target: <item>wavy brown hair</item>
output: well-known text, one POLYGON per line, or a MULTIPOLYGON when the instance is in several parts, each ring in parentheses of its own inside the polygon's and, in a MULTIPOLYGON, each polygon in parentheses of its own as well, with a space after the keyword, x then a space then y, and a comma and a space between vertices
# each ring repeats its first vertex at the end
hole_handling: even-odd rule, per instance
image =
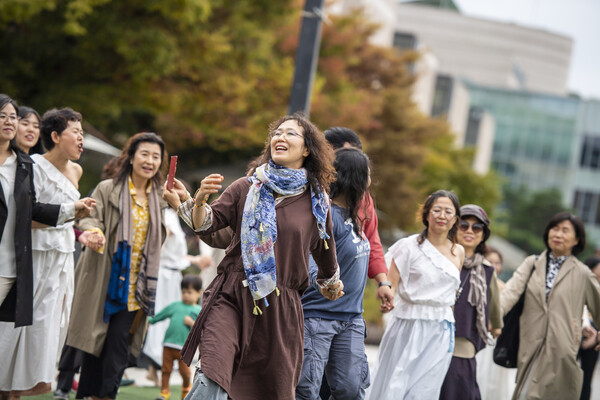
POLYGON ((452 255, 456 242, 456 235, 458 228, 458 224, 460 220, 460 204, 457 196, 454 192, 446 190, 439 190, 429 195, 424 204, 422 204, 417 215, 419 215, 422 223, 425 225, 425 229, 420 233, 417 239, 420 246, 427 237, 429 224, 427 218, 436 200, 439 198, 445 197, 451 200, 455 209, 455 213, 456 221, 448 233, 448 239, 452 241, 453 244, 451 248, 452 255))
POLYGON ((164 174, 166 167, 167 152, 165 144, 161 137, 155 133, 151 132, 143 132, 133 135, 126 143, 121 154, 116 161, 116 165, 113 170, 113 178, 119 181, 125 181, 132 171, 132 165, 131 163, 140 144, 146 142, 158 144, 161 149, 161 163, 157 172, 152 179, 153 184, 161 186, 164 180, 164 174))
MULTIPOLYGON (((335 170, 333 164, 335 158, 333 149, 326 139, 323 133, 311 122, 300 113, 285 116, 274 122, 269 125, 269 134, 277 129, 280 125, 289 120, 294 120, 304 129, 304 144, 309 149, 309 154, 304 160, 303 168, 307 170, 307 179, 312 189, 317 193, 324 191, 329 192, 330 185, 335 179, 335 170)), ((272 159, 270 143, 270 136, 268 136, 265 146, 260 156, 250 163, 248 171, 248 176, 252 175, 258 166, 266 163, 272 159)))

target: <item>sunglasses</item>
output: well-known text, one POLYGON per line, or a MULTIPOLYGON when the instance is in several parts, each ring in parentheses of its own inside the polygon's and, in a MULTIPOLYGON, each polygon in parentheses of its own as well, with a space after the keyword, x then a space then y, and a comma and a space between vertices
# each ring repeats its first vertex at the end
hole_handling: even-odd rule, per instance
POLYGON ((470 226, 473 233, 477 234, 483 231, 484 227, 484 223, 478 223, 478 222, 471 224, 469 222, 465 221, 460 221, 459 225, 459 229, 464 232, 468 231, 470 226))

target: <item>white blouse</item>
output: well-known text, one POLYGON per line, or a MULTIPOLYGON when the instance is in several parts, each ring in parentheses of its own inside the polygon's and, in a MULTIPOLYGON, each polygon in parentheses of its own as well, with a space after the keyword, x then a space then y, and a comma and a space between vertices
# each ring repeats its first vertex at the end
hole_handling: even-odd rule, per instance
POLYGON ((390 247, 387 256, 391 256, 395 262, 401 279, 397 289, 399 299, 392 312, 393 317, 405 319, 441 320, 454 321, 454 316, 451 308, 454 304, 456 292, 460 284, 460 272, 456 265, 446 257, 426 239, 420 246, 417 241, 418 235, 416 234, 400 240, 390 247))
POLYGON ((0 167, 0 182, 3 190, 8 212, 4 228, 4 232, 0 241, 0 273, 0 277, 7 278, 16 278, 16 266, 14 240, 14 234, 16 219, 16 204, 14 198, 14 189, 17 161, 16 154, 13 152, 0 167))
MULTIPOLYGON (((40 154, 35 154, 30 157, 34 160, 34 181, 36 192, 37 201, 43 203, 58 204, 73 203, 80 198, 80 194, 71 181, 64 175, 49 161, 40 154)), ((75 236, 73 228, 73 221, 68 222, 61 225, 60 220, 56 227, 49 227, 37 229, 32 229, 32 249, 41 251, 56 250, 60 252, 71 253, 75 250, 75 236)))

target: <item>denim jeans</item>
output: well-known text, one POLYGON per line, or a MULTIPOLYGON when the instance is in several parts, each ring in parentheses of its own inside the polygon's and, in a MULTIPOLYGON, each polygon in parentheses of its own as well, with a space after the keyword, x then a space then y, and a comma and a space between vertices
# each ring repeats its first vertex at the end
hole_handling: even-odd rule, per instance
POLYGON ((364 347, 365 325, 363 318, 357 318, 348 322, 316 318, 306 318, 304 322, 304 360, 300 380, 296 390, 296 399, 309 400, 319 399, 319 392, 324 373, 331 388, 331 398, 338 400, 349 399, 363 399, 370 382, 369 369, 364 347))
POLYGON ((203 374, 200 368, 197 368, 194 378, 192 388, 184 400, 228 400, 228 395, 224 389, 203 374))

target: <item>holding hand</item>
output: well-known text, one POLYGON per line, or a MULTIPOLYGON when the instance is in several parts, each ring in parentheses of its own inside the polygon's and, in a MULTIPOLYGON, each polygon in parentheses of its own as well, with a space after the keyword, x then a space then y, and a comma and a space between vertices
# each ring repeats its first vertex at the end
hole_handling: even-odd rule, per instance
POLYGON ((105 239, 103 235, 97 231, 88 230, 83 232, 78 239, 81 244, 92 249, 92 250, 97 251, 104 246, 105 239))
POLYGON ((173 209, 177 210, 179 208, 180 204, 186 201, 191 197, 189 193, 185 187, 182 182, 175 178, 174 177, 173 184, 173 190, 168 190, 166 181, 163 187, 163 199, 169 203, 173 209))
POLYGON ((345 294, 343 291, 344 286, 342 281, 338 280, 336 283, 325 287, 321 288, 321 294, 326 298, 330 300, 336 300, 343 296, 345 294))
POLYGON ((377 297, 381 302, 380 308, 380 312, 385 313, 391 311, 394 307, 394 295, 390 287, 386 285, 382 285, 378 287, 377 292, 377 297))
POLYGON ((80 219, 89 216, 92 210, 96 204, 96 200, 90 197, 86 197, 78 200, 74 203, 75 207, 75 219, 80 219))
POLYGON ((584 349, 589 349, 597 345, 598 341, 597 337, 599 333, 591 326, 584 326, 582 329, 582 335, 583 339, 581 344, 581 348, 584 349))

